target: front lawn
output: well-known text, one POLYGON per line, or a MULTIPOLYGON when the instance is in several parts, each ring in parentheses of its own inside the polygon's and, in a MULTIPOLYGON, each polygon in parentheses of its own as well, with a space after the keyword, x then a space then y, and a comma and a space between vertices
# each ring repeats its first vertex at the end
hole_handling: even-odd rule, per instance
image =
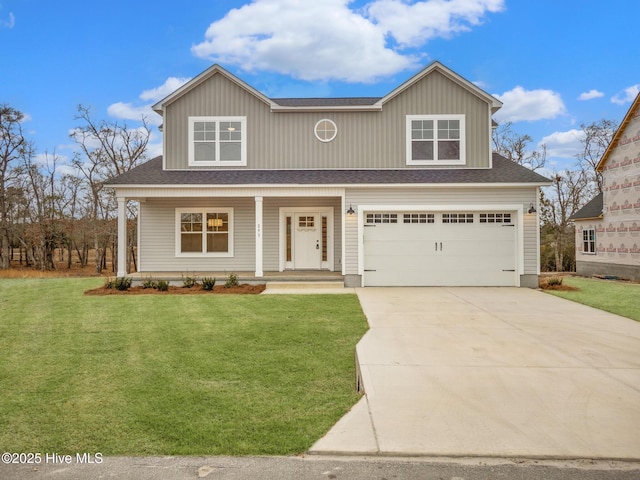
POLYGON ((355 295, 249 295, 85 296, 82 291, 101 285, 101 279, 42 279, 38 280, 0 280, 0 452, 100 453, 107 455, 283 455, 304 452, 334 424, 358 399, 355 389, 354 347, 368 327, 355 295))
POLYGON ((578 288, 578 291, 557 291, 547 290, 548 293, 583 304, 640 321, 640 284, 617 282, 612 281, 577 277, 564 277, 563 283, 570 286, 578 288))

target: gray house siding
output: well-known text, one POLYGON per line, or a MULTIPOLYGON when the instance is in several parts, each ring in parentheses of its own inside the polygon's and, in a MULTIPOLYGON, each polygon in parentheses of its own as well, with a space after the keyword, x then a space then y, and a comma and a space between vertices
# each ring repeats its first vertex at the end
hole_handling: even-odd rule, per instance
MULTIPOLYGON (((334 169, 356 168, 369 169, 392 168, 417 168, 406 166, 406 115, 425 114, 465 114, 466 133, 466 168, 488 168, 490 164, 490 106, 483 100, 437 71, 433 71, 383 105, 382 111, 286 112, 272 112, 269 106, 254 95, 220 74, 213 75, 186 95, 182 96, 167 106, 164 119, 165 151, 165 169, 231 168, 250 169, 288 169, 311 168, 334 169), (247 116, 247 167, 194 167, 188 165, 188 116, 247 116), (332 142, 324 143, 315 138, 314 129, 316 122, 324 118, 332 119, 338 127, 337 137, 332 142)), ((431 166, 418 168, 441 168, 431 166)))
POLYGON ((140 247, 139 270, 143 272, 163 271, 170 272, 227 271, 253 271, 255 267, 255 203, 253 198, 192 198, 188 199, 178 198, 166 198, 162 199, 150 199, 140 204, 140 247), (175 241, 176 231, 176 208, 199 207, 215 207, 234 207, 234 257, 177 257, 175 241))
MULTIPOLYGON (((214 271, 255 271, 255 201, 253 197, 249 198, 242 197, 226 198, 194 198, 190 199, 178 198, 148 199, 140 204, 140 247, 139 270, 143 272, 181 272, 214 271), (234 257, 176 257, 175 235, 176 231, 175 213, 177 208, 200 207, 234 207, 234 257)), ((341 199, 337 197, 265 197, 263 203, 263 271, 279 271, 280 239, 279 215, 280 207, 309 207, 310 211, 315 207, 333 207, 334 220, 333 224, 334 236, 333 241, 334 271, 341 272, 342 233, 341 228, 341 199)))
MULTIPOLYGON (((359 188, 347 189, 345 193, 346 204, 356 207, 360 205, 436 205, 451 206, 452 210, 457 205, 474 205, 489 204, 522 205, 525 213, 529 207, 531 203, 536 204, 537 198, 537 187, 523 188, 422 188, 403 187, 399 188, 379 189, 359 188)), ((537 222, 537 215, 528 215, 524 214, 524 275, 538 275, 537 222)), ((351 219, 347 218, 345 235, 346 275, 358 275, 358 227, 356 216, 351 219)))

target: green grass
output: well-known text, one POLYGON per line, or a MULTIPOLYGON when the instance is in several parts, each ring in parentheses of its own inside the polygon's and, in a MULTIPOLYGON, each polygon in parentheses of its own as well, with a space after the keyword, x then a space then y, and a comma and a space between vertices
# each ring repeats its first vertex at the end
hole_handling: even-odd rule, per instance
POLYGON ((612 281, 575 277, 564 277, 564 284, 579 288, 579 291, 558 291, 546 290, 550 294, 633 319, 640 322, 640 284, 625 283, 612 281))
POLYGON ((100 285, 101 279, 46 279, 42 280, 0 280, 0 451, 73 453, 98 452, 108 455, 283 455, 304 452, 334 424, 358 399, 355 389, 354 347, 368 327, 355 295, 256 295, 83 296, 83 291, 100 285))

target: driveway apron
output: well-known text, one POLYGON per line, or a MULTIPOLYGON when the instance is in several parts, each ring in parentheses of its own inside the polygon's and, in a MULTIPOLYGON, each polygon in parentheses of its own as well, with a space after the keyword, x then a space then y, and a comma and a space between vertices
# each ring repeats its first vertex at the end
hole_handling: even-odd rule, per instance
POLYGON ((357 346, 357 360, 365 396, 332 430, 311 449, 311 453, 453 456, 496 456, 500 457, 640 459, 640 323, 632 320, 558 298, 536 290, 512 288, 376 288, 356 289, 371 328, 357 346))

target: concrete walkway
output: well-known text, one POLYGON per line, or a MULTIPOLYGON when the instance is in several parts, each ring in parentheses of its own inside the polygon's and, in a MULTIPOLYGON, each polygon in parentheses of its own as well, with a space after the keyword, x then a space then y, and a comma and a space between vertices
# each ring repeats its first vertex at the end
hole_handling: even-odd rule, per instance
POLYGON ((314 445, 310 452, 318 454, 359 454, 498 457, 640 459, 640 323, 529 289, 503 288, 369 288, 356 290, 371 328, 357 346, 357 354, 366 395, 328 434, 314 445))

